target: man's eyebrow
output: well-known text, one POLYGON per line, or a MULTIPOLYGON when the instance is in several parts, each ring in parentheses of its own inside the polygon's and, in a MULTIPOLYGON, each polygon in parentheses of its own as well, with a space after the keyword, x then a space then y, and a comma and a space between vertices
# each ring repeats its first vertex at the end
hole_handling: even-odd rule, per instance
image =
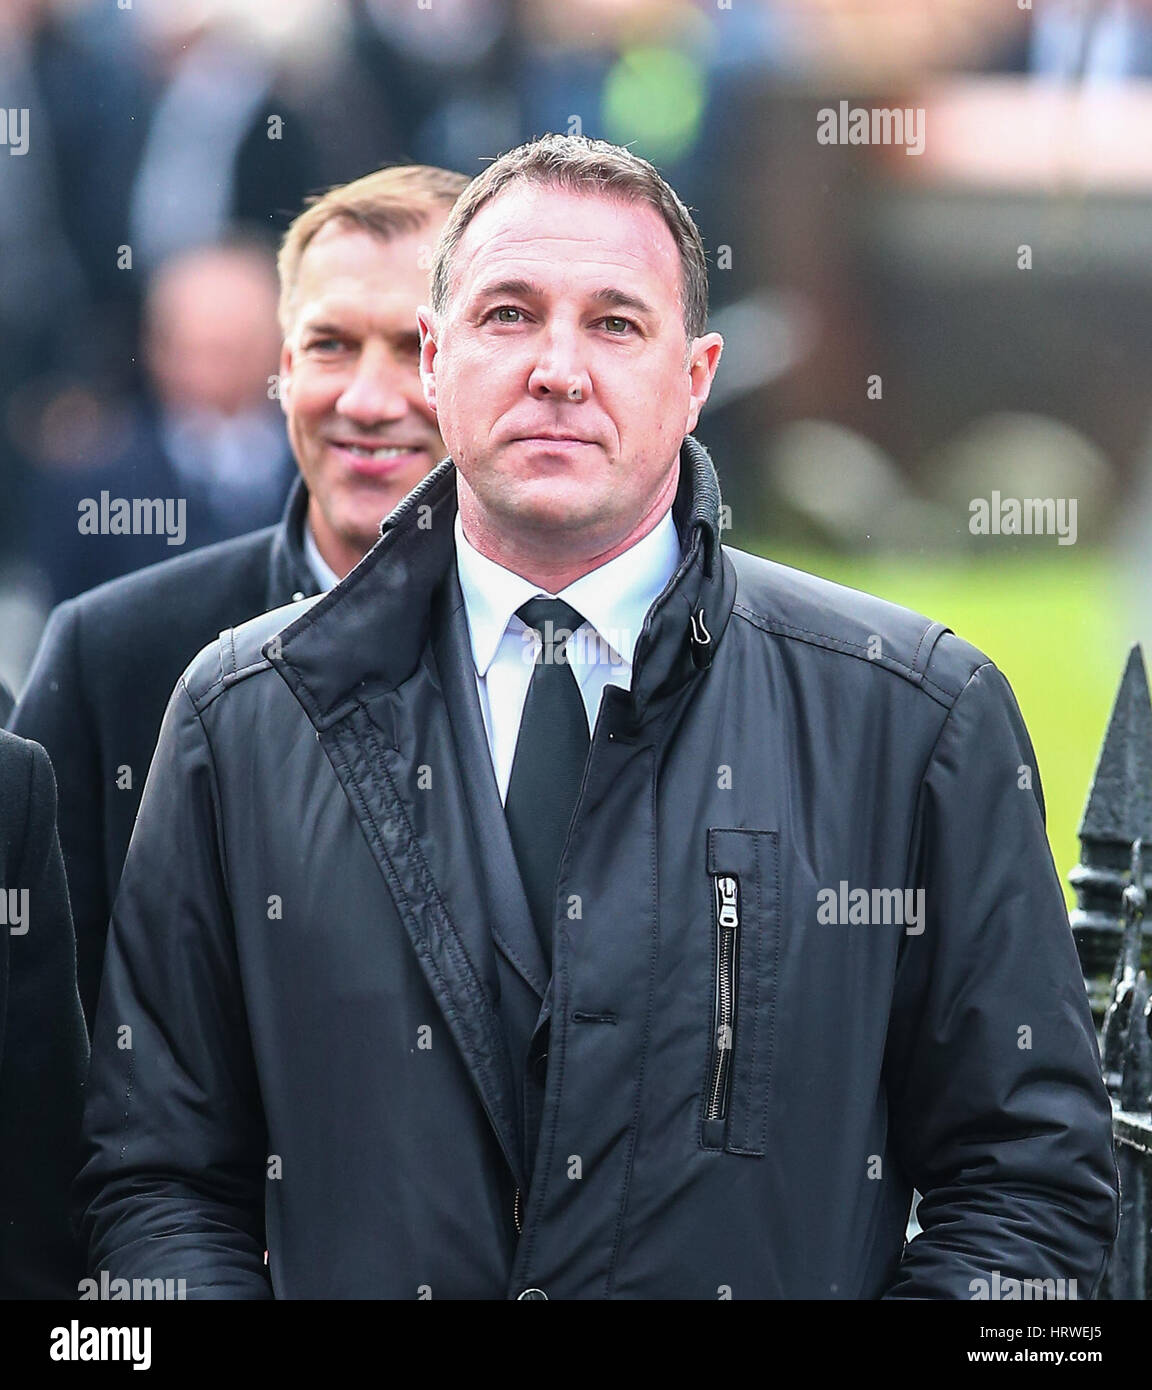
POLYGON ((302 306, 298 315, 298 322, 302 326, 327 330, 336 330, 350 318, 356 317, 360 311, 360 306, 350 299, 337 302, 332 301, 302 306))
POLYGON ((630 309, 634 312, 647 316, 654 315, 655 311, 648 303, 637 297, 620 290, 608 287, 597 291, 591 296, 593 301, 606 307, 630 309))
POLYGON ((320 334, 338 336, 347 331, 346 326, 341 326, 335 321, 329 318, 317 316, 313 320, 301 315, 298 325, 300 331, 312 334, 320 334))
MULTIPOLYGON (((324 315, 311 320, 302 316, 298 326, 300 331, 317 335, 339 337, 355 335, 362 329, 359 322, 350 322, 346 319, 324 315)), ((405 343, 415 343, 419 341, 420 336, 418 323, 414 316, 411 326, 393 327, 382 330, 385 336, 394 341, 405 343)))
POLYGON ((500 296, 531 298, 539 298, 542 294, 541 287, 528 280, 517 276, 483 285, 474 293, 477 300, 500 296))

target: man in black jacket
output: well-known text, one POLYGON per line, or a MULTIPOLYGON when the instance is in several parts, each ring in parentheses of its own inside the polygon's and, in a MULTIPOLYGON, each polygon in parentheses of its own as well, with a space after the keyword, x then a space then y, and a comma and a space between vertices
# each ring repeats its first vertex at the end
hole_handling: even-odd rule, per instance
POLYGON ((76 985, 76 953, 64 870, 56 828, 56 790, 49 758, 41 747, 0 730, 0 1298, 76 1298, 84 1267, 83 1254, 68 1225, 69 1191, 78 1166, 83 1081, 88 1061, 88 1040, 76 985))
POLYGON ((52 615, 10 727, 49 749, 60 785, 60 830, 78 941, 80 990, 87 1018, 94 1016, 109 915, 166 703, 182 670, 199 649, 226 627, 326 588, 347 574, 378 537, 380 521, 444 453, 433 415, 421 398, 415 311, 427 291, 429 250, 466 177, 426 166, 396 166, 332 190, 310 206, 289 227, 280 255, 282 351, 280 396, 300 472, 279 525, 144 569, 60 605, 52 615))
POLYGON ((460 198, 436 249, 431 310, 421 310, 423 384, 452 454, 392 512, 372 553, 334 590, 226 632, 196 658, 172 696, 113 915, 86 1115, 87 1161, 78 1184, 93 1263, 120 1277, 184 1277, 192 1297, 969 1299, 999 1277, 1086 1299, 1095 1291, 1116 1233, 1117 1193, 1110 1109, 1022 720, 1004 678, 981 653, 920 615, 721 545, 716 470, 692 434, 722 351, 708 330, 705 255, 691 216, 650 164, 606 143, 552 135, 495 160, 460 198), (922 1232, 904 1245, 913 1188, 922 1232))

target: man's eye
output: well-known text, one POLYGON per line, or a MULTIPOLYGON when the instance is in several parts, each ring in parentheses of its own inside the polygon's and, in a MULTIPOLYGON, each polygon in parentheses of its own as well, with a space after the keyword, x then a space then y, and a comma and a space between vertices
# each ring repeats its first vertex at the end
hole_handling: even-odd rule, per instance
POLYGON ((329 337, 314 340, 308 344, 308 351, 331 351, 339 348, 343 345, 340 339, 333 337, 329 337))
POLYGON ((513 323, 518 322, 522 311, 512 306, 499 306, 493 311, 493 316, 498 322, 505 323, 513 323))
POLYGON ((608 316, 603 321, 605 327, 610 334, 617 335, 624 335, 632 326, 631 321, 619 316, 608 316))

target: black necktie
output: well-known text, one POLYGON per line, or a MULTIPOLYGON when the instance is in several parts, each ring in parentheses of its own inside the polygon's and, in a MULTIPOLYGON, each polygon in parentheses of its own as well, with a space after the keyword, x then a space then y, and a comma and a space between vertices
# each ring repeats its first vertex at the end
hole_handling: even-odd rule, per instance
POLYGON ((552 957, 552 929, 558 866, 584 772, 590 740, 585 706, 574 673, 565 658, 564 643, 585 619, 562 599, 533 598, 517 609, 517 617, 542 637, 523 710, 505 804, 506 819, 533 920, 550 968, 552 957))

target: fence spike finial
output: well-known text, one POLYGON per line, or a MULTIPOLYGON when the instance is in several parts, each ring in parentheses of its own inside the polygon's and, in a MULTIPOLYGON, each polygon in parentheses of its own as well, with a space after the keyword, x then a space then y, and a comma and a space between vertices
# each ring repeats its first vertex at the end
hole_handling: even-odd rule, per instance
POLYGON ((1132 646, 1115 700, 1079 830, 1080 838, 1131 844, 1137 837, 1152 842, 1152 703, 1140 644, 1132 646))
MULTIPOLYGON (((1110 717, 1080 826, 1081 860, 1068 877, 1077 894, 1077 906, 1070 917, 1095 1020, 1100 1023, 1113 994, 1109 986, 1121 941, 1125 911, 1123 892, 1132 883, 1130 863, 1134 842, 1152 843, 1152 705, 1141 646, 1131 647, 1110 717)), ((1152 887, 1146 878, 1140 887, 1152 887)))

